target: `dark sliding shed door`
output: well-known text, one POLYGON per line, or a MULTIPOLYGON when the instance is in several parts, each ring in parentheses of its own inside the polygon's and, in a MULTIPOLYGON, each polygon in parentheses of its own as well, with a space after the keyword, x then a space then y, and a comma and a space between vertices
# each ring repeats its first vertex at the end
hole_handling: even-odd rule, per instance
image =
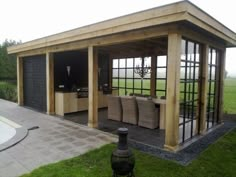
POLYGON ((25 57, 23 61, 23 84, 24 94, 23 92, 24 98, 24 105, 40 111, 46 112, 46 56, 44 55, 37 55, 39 56, 35 56, 25 57))

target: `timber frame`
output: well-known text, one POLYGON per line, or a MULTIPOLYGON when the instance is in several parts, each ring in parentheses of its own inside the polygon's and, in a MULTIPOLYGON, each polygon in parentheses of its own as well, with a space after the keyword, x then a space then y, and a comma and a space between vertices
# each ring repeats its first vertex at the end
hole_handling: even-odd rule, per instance
MULTIPOLYGON (((24 57, 42 54, 46 54, 47 98, 47 113, 52 115, 55 111, 54 84, 53 57, 54 53, 77 50, 86 50, 88 54, 89 106, 89 115, 88 126, 96 128, 98 123, 98 103, 97 98, 98 92, 97 90, 98 86, 97 82, 98 78, 98 51, 102 49, 108 49, 112 45, 124 45, 128 43, 160 38, 164 37, 168 39, 167 54, 168 59, 167 66, 166 103, 165 138, 165 148, 172 151, 178 150, 179 144, 179 121, 180 87, 181 39, 186 38, 197 42, 202 45, 201 64, 201 80, 200 89, 202 93, 200 95, 200 112, 199 114, 201 118, 197 124, 200 135, 206 132, 207 91, 208 79, 208 53, 210 47, 217 48, 220 52, 220 74, 218 79, 219 89, 218 94, 219 112, 219 122, 221 122, 223 107, 223 90, 224 78, 225 56, 225 49, 228 47, 236 47, 236 34, 212 17, 190 2, 188 1, 180 1, 180 2, 158 7, 90 25, 53 35, 14 46, 8 48, 8 54, 17 54, 18 98, 18 105, 24 105, 23 94, 24 85, 23 84, 23 63, 24 57)), ((151 95, 155 95, 155 79, 151 79, 151 95)), ((152 57, 154 61, 156 56, 154 53, 152 57)), ((113 72, 110 70, 109 79, 113 72)), ((110 69, 113 66, 110 61, 110 69)), ((109 86, 112 83, 110 79, 109 86)))

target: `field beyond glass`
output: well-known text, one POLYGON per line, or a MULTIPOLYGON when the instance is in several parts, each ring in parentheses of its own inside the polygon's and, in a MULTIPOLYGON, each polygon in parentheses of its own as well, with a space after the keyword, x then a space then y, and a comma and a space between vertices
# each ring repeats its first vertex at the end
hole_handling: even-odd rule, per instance
POLYGON ((236 78, 228 78, 225 80, 224 91, 224 112, 228 114, 236 114, 236 78))
MULTIPOLYGON (((226 80, 225 78, 224 91, 224 112, 227 114, 236 114, 236 78, 227 78, 226 80)), ((131 79, 127 79, 125 83, 125 79, 120 79, 119 82, 119 86, 124 88, 121 89, 119 89, 119 94, 122 95, 128 95, 131 93, 141 93, 141 88, 140 90, 141 84, 141 80, 139 79, 134 80, 134 81, 131 79), (129 88, 128 89, 124 89, 125 86, 129 88), (130 88, 134 87, 134 90, 130 88)), ((143 83, 143 94, 150 94, 150 81, 148 80, 144 80, 143 83)), ((165 82, 166 81, 160 80, 156 82, 156 84, 160 90, 165 90, 165 82)), ((157 89, 156 94, 159 96, 157 97, 164 96, 164 92, 162 91, 158 91, 157 89)), ((116 86, 118 86, 118 79, 113 79, 113 84, 116 86)), ((185 90, 183 88, 183 84, 181 84, 181 90, 185 90)), ((197 90, 197 84, 195 87, 196 87, 197 90)))

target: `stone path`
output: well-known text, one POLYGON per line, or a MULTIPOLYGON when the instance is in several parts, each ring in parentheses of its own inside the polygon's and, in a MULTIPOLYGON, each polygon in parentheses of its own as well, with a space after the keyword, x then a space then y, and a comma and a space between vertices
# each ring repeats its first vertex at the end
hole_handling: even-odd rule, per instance
POLYGON ((40 166, 55 162, 80 155, 90 150, 100 147, 105 144, 117 141, 117 137, 113 135, 94 129, 89 128, 85 126, 73 123, 69 121, 56 117, 33 111, 29 109, 18 106, 17 104, 6 101, 0 99, 0 115, 17 123, 27 129, 37 125, 40 129, 30 130, 28 136, 22 141, 16 145, 4 151, 0 152, 0 177, 14 177, 22 174, 27 173, 40 166))

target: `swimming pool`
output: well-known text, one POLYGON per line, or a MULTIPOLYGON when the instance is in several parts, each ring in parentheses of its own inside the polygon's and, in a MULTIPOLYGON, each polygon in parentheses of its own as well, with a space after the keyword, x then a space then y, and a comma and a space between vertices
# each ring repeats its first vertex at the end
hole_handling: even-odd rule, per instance
POLYGON ((5 118, 5 117, 0 116, 0 144, 2 144, 8 141, 16 135, 16 128, 20 128, 21 126, 10 120, 5 118))

